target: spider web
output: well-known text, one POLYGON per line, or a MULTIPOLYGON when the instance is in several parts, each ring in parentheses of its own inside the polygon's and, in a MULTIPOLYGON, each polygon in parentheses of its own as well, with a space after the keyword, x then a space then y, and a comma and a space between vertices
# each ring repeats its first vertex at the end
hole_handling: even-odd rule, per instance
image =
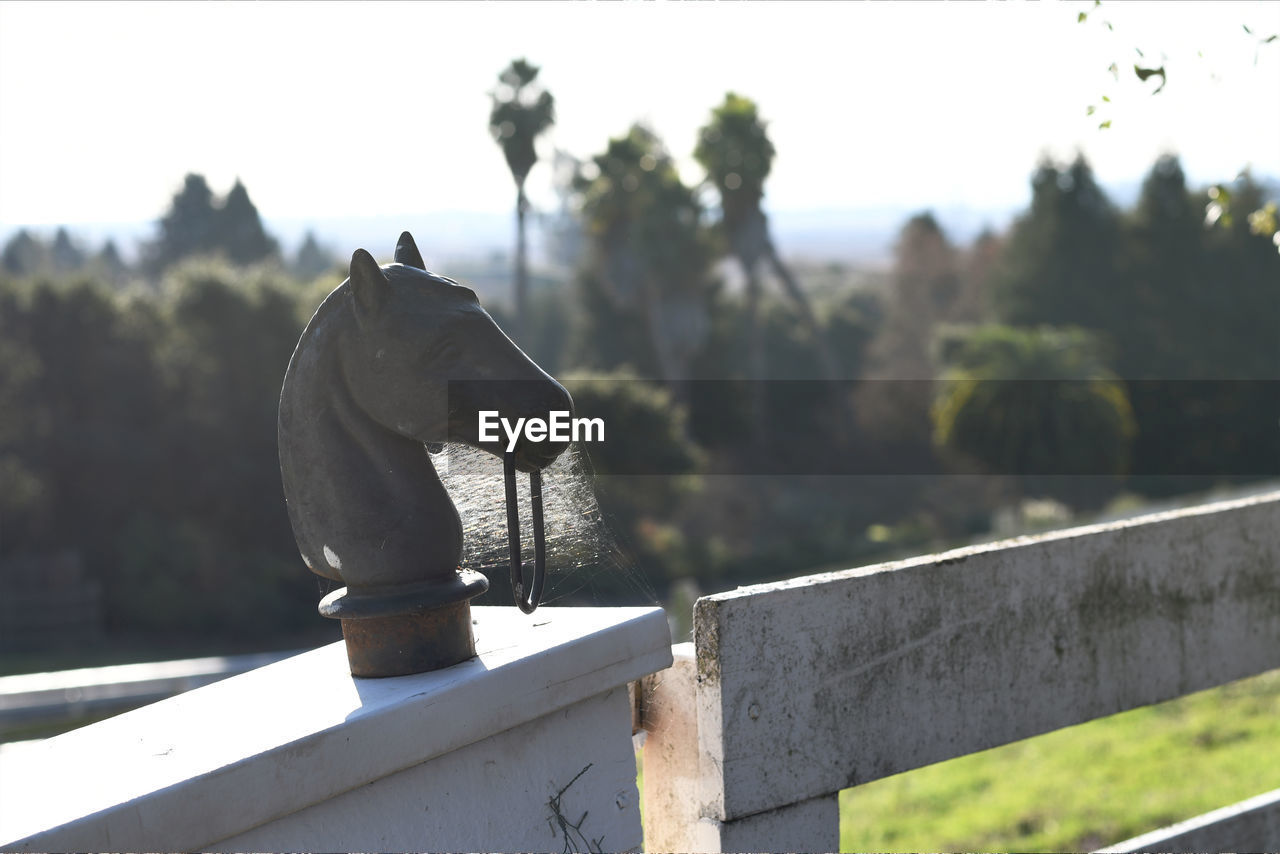
MULTIPOLYGON (((621 604, 659 604, 655 591, 634 559, 626 553, 606 521, 597 500, 588 461, 577 444, 571 444, 553 464, 542 470, 542 484, 547 576, 542 603, 614 605, 621 604)), ((490 579, 490 591, 474 603, 497 604, 512 602, 503 463, 500 458, 460 443, 449 443, 430 457, 463 522, 463 568, 477 570, 490 579)), ((528 475, 516 473, 522 560, 527 578, 533 567, 533 534, 528 475)))

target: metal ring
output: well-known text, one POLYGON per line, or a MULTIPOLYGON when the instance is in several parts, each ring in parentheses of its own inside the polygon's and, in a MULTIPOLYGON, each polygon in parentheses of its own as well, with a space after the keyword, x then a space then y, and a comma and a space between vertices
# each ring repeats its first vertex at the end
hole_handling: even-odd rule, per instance
POLYGON ((516 604, 524 614, 532 614, 540 603, 545 583, 545 565, 546 561, 541 482, 541 472, 535 471, 530 473, 530 487, 531 509, 534 539, 534 575, 526 598, 521 551, 519 516, 515 475, 514 452, 505 452, 504 459, 505 490, 512 588, 516 604))

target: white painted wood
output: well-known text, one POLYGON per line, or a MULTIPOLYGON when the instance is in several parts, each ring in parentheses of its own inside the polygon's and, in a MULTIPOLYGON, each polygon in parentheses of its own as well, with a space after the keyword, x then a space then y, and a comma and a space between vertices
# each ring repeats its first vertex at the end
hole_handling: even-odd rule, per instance
POLYGON ((836 851, 839 845, 839 809, 835 793, 727 822, 718 821, 712 813, 720 778, 705 767, 706 752, 699 749, 699 722, 697 716, 697 669, 694 643, 673 646, 673 666, 642 680, 643 724, 647 732, 644 747, 645 848, 654 851, 711 852, 757 851, 836 851))
POLYGON ((834 852, 839 850, 839 817, 838 794, 832 793, 795 804, 725 822, 702 818, 695 825, 695 840, 692 852, 786 851, 791 852, 834 852))
POLYGON ((0 677, 0 724, 36 718, 44 719, 55 716, 61 711, 68 715, 132 704, 136 705, 186 691, 299 654, 301 650, 285 652, 225 656, 119 665, 0 677))
POLYGON ((1278 789, 1165 828, 1132 838, 1103 850, 1100 854, 1146 851, 1280 851, 1280 789, 1278 789))
POLYGON ((702 816, 696 701, 696 667, 693 642, 672 646, 673 662, 671 667, 644 679, 641 684, 641 724, 646 732, 643 749, 645 822, 644 843, 647 851, 688 852, 710 850, 698 847, 697 825, 702 816))
POLYGON ((634 753, 631 746, 630 713, 625 686, 618 688, 374 782, 208 847, 211 851, 458 851, 575 850, 620 851, 639 849, 642 843, 634 753), (550 800, 559 795, 559 815, 578 829, 561 827, 550 800))
POLYGON ((726 821, 825 795, 863 782, 1280 667, 1280 492, 1259 496, 733 591, 701 599, 695 607, 698 717, 703 815, 726 821))
POLYGON ((344 647, 337 643, 48 740, 34 750, 20 752, 0 765, 0 848, 24 850, 196 850, 575 704, 666 667, 671 661, 666 618, 658 608, 543 608, 529 618, 510 608, 474 608, 478 658, 444 670, 390 679, 355 679, 349 675, 344 647))

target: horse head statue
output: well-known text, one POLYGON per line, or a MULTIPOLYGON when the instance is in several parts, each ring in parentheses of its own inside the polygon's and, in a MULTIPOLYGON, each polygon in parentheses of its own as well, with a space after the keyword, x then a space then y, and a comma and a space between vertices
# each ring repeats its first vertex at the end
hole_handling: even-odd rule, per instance
MULTIPOLYGON (((427 271, 411 235, 405 231, 397 243, 393 263, 382 267, 362 248, 353 253, 349 277, 326 298, 303 332, 286 372, 279 407, 279 448, 283 485, 290 518, 302 558, 312 572, 345 585, 322 599, 320 613, 341 620, 354 675, 395 675, 447 666, 475 655, 468 601, 489 587, 483 574, 461 568, 462 522, 431 461, 426 445, 454 441, 506 457, 509 502, 514 501, 514 468, 535 475, 563 452, 567 442, 518 440, 509 454, 504 442, 481 440, 478 413, 487 409, 513 421, 573 409, 569 393, 508 338, 479 303, 473 290, 427 271)), ((513 546, 513 579, 518 572, 518 546, 513 546)), ((535 519, 535 535, 541 535, 541 513, 535 519)))

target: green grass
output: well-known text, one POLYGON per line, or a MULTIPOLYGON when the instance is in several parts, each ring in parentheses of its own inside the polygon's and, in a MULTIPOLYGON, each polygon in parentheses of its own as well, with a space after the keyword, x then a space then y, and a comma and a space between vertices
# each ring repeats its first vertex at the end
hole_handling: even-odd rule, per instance
POLYGON ((1155 706, 1140 709, 891 777, 840 793, 841 851, 1079 851, 1104 846, 1280 787, 1280 670, 1155 706))

